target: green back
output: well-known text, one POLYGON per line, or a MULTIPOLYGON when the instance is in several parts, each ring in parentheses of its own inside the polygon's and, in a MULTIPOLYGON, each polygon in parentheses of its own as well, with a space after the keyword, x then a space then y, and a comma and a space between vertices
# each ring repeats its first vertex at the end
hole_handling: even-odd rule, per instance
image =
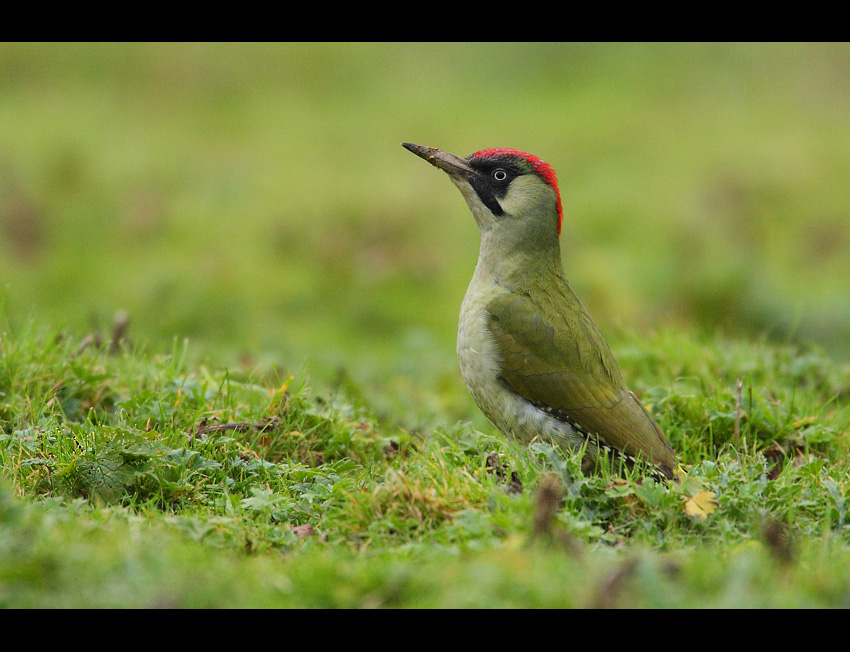
POLYGON ((591 434, 598 435, 604 443, 632 457, 640 457, 653 463, 670 476, 675 464, 674 453, 656 422, 627 388, 618 365, 609 347, 588 313, 565 279, 558 275, 555 282, 535 283, 522 292, 506 292, 488 303, 489 326, 501 354, 500 375, 513 390, 531 402, 553 408, 591 434))

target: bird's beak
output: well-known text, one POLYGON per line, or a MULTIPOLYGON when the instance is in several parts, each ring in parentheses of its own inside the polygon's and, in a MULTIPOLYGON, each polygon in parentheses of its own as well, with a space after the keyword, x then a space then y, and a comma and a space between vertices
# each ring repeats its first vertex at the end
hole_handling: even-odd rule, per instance
POLYGON ((437 167, 443 170, 453 177, 458 178, 465 179, 475 173, 475 170, 468 164, 467 160, 453 154, 435 148, 409 143, 401 143, 405 148, 437 167))

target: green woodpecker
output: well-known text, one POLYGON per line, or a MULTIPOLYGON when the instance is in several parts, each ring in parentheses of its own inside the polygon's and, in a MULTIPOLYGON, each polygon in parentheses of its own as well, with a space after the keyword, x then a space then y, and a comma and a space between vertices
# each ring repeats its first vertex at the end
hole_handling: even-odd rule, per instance
POLYGON ((674 452, 655 420, 626 386, 620 368, 603 336, 565 278, 560 251, 562 204, 553 167, 536 157, 515 149, 500 148, 486 149, 464 158, 430 147, 406 143, 402 146, 446 172, 463 195, 480 229, 480 250, 477 264, 460 310, 457 351, 462 377, 479 409, 503 434, 524 442, 540 439, 571 448, 585 448, 585 462, 592 463, 604 456, 633 464, 636 458, 649 463, 654 471, 672 479, 676 465, 674 452))

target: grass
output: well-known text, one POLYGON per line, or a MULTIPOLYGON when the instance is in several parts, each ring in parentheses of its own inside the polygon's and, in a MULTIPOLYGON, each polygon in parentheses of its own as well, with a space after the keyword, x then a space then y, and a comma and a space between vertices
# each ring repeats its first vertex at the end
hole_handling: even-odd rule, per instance
POLYGON ((14 334, 3 333, 0 355, 0 460, 5 476, 0 503, 0 602, 3 606, 352 607, 379 606, 438 607, 674 607, 838 607, 850 601, 848 495, 847 396, 850 374, 819 352, 717 339, 685 342, 681 334, 660 333, 643 348, 625 347, 620 358, 627 376, 642 375, 642 392, 680 455, 679 482, 661 485, 634 469, 582 475, 579 456, 538 442, 525 449, 464 422, 419 434, 385 422, 340 395, 317 395, 299 378, 188 366, 183 344, 164 354, 46 331, 31 324, 14 334), (672 359, 681 371, 667 384, 672 359), (744 378, 738 400, 735 379, 744 378), (688 509, 696 500, 706 511, 688 509))
POLYGON ((8 44, 0 44, 0 558, 0 605, 7 607, 843 607, 850 603, 847 512, 850 416, 848 214, 850 48, 844 44, 8 44), (516 146, 541 156, 557 169, 566 216, 562 238, 566 274, 606 335, 631 386, 651 408, 680 456, 680 481, 663 486, 633 471, 606 468, 584 477, 576 453, 506 442, 477 412, 460 380, 454 353, 457 311, 476 257, 477 233, 462 200, 445 178, 399 147, 406 140, 466 154, 488 146, 516 146))

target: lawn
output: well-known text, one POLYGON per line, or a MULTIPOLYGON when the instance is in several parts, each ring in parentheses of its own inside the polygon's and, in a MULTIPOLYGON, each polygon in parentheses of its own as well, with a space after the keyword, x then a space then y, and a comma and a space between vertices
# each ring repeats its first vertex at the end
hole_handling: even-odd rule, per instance
POLYGON ((850 605, 850 531, 847 520, 850 413, 850 184, 850 46, 791 44, 325 44, 0 44, 0 573, 0 606, 13 607, 840 607, 850 605), (452 183, 399 146, 407 140, 466 154, 490 146, 518 147, 543 157, 557 170, 565 209, 561 248, 567 275, 610 343, 630 386, 652 411, 679 455, 679 478, 664 485, 634 469, 581 474, 579 453, 506 441, 477 411, 460 379, 454 352, 457 312, 477 256, 476 226, 452 183))

